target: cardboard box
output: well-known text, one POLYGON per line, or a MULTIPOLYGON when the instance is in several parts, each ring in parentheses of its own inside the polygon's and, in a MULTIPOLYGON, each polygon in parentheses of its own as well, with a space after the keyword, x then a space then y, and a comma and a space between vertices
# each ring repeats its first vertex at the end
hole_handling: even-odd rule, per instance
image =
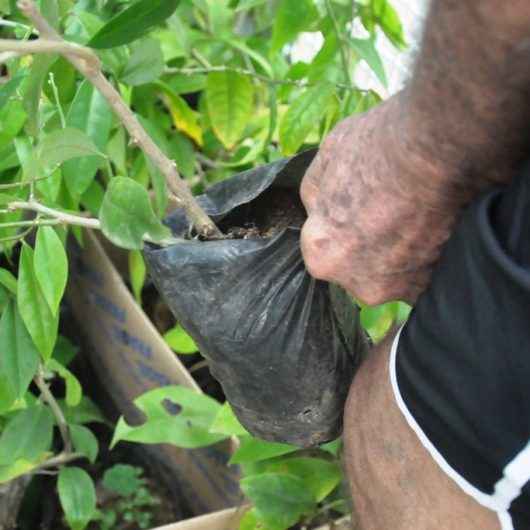
POLYGON ((245 511, 245 508, 232 508, 212 513, 156 528, 151 530, 238 530, 239 526, 239 522, 245 511))
MULTIPOLYGON (((229 509, 189 519, 179 522, 152 529, 153 530, 238 530, 239 526, 239 522, 245 511, 245 507, 229 509)), ((332 527, 329 525, 321 526, 315 530, 354 530, 350 517, 345 517, 340 520, 335 522, 332 527)))
MULTIPOLYGON (((70 245, 70 270, 69 283, 66 296, 79 326, 80 332, 88 342, 87 354, 95 371, 118 409, 130 423, 140 423, 143 415, 131 404, 135 398, 149 390, 166 385, 182 385, 200 392, 200 388, 136 302, 95 234, 85 230, 83 250, 75 242, 70 245)), ((185 450, 164 444, 146 447, 155 460, 166 468, 169 482, 173 479, 185 502, 194 514, 202 514, 241 504, 242 496, 239 489, 237 469, 226 466, 232 448, 230 442, 203 449, 185 450)))

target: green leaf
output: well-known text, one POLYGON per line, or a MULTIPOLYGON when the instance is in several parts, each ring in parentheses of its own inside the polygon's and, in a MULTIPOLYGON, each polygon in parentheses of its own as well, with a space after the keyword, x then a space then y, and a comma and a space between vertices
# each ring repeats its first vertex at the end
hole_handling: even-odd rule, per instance
POLYGON ((145 480, 141 478, 143 471, 141 468, 124 464, 117 464, 104 472, 102 483, 106 489, 116 493, 123 497, 127 497, 131 495, 144 484, 145 480))
POLYGON ((0 286, 0 315, 1 315, 7 306, 11 298, 6 289, 1 285, 0 286))
POLYGON ((41 12, 44 17, 51 26, 55 29, 59 29, 59 13, 58 0, 40 0, 39 3, 41 12))
POLYGON ((78 129, 67 127, 68 128, 56 130, 46 135, 40 143, 38 149, 38 157, 43 166, 53 169, 57 166, 68 160, 88 156, 93 156, 100 159, 106 157, 97 148, 90 138, 83 132, 78 129))
POLYGON ((244 41, 240 39, 233 37, 228 38, 223 38, 222 40, 243 54, 246 55, 257 63, 263 70, 268 77, 274 78, 274 73, 272 67, 265 57, 252 48, 246 45, 244 41))
POLYGON ((101 412, 95 403, 91 401, 88 397, 82 396, 81 402, 76 407, 68 407, 62 399, 58 401, 68 424, 76 423, 74 424, 97 423, 107 423, 101 412))
POLYGON ((246 511, 243 516, 240 520, 239 525, 239 530, 268 530, 261 525, 260 521, 255 508, 246 511))
POLYGON ((254 92, 252 83, 249 77, 232 71, 228 72, 212 72, 208 74, 205 96, 208 113, 215 134, 227 149, 231 149, 241 137, 249 120, 252 116, 253 110, 253 100, 254 92))
POLYGON ((192 354, 198 351, 198 348, 191 336, 179 325, 177 325, 165 333, 163 337, 167 344, 176 352, 182 354, 192 354))
POLYGON ((65 400, 67 406, 72 407, 79 405, 82 395, 82 388, 77 378, 65 367, 54 359, 52 358, 47 362, 46 367, 55 372, 65 381, 66 387, 66 393, 65 400))
POLYGON ((51 356, 57 338, 58 322, 58 314, 54 316, 49 307, 44 296, 37 279, 34 268, 34 254, 32 249, 28 245, 23 245, 19 262, 19 273, 17 295, 19 311, 24 322, 34 343, 45 360, 51 356))
POLYGON ((96 437, 89 429, 81 425, 69 425, 69 430, 73 445, 75 451, 81 453, 86 456, 91 463, 95 463, 99 449, 99 445, 96 437))
POLYGON ((168 141, 168 149, 170 158, 174 159, 177 164, 178 169, 184 178, 192 178, 195 174, 196 169, 195 164, 196 160, 194 148, 192 142, 187 137, 182 134, 175 132, 168 141))
POLYGON ((362 23, 369 32, 374 33, 375 28, 375 24, 379 25, 387 37, 397 49, 404 50, 407 46, 403 32, 403 28, 399 16, 388 0, 371 0, 369 4, 364 6, 359 6, 362 23))
POLYGON ((25 79, 21 89, 23 96, 23 105, 28 117, 28 121, 26 125, 26 132, 33 137, 37 137, 41 130, 41 116, 40 107, 43 84, 50 67, 58 57, 48 54, 34 56, 29 74, 25 79))
POLYGON ((388 83, 383 63, 379 54, 376 49, 374 39, 362 39, 350 38, 348 41, 355 52, 360 58, 364 60, 373 71, 382 84, 387 88, 388 83))
POLYGON ((19 459, 24 459, 30 461, 37 459, 42 453, 49 450, 51 446, 54 422, 53 417, 48 407, 43 405, 36 405, 22 410, 15 415, 8 423, 2 432, 0 439, 0 465, 7 465, 19 459))
POLYGON ((303 31, 308 30, 313 22, 318 19, 318 11, 313 0, 281 0, 274 21, 271 46, 271 55, 278 53, 284 45, 294 40, 298 34, 303 31))
POLYGON ((404 302, 397 302, 398 306, 396 314, 396 321, 399 325, 400 324, 406 321, 408 318, 411 312, 412 308, 411 306, 404 302))
POLYGON ((213 422, 210 428, 210 432, 218 434, 223 434, 229 436, 237 435, 238 436, 249 435, 248 431, 241 425, 229 403, 225 402, 220 409, 213 422))
POLYGON ((106 150, 110 160, 116 168, 117 173, 121 176, 128 176, 127 160, 126 135, 124 127, 119 126, 116 132, 107 143, 106 150))
POLYGON ((128 255, 129 274, 132 290, 136 300, 141 306, 142 300, 142 290, 145 282, 146 274, 146 266, 141 253, 135 250, 131 250, 128 255))
POLYGON ((10 301, 4 310, 0 322, 0 350, 2 353, 0 357, 0 374, 5 377, 9 385, 13 390, 15 398, 22 398, 27 390, 31 381, 37 370, 39 361, 39 354, 33 343, 31 338, 21 318, 14 301, 10 301))
POLYGON ((90 521, 96 515, 96 495, 93 482, 89 475, 83 470, 77 467, 64 467, 60 470, 57 484, 60 502, 64 512, 68 524, 72 530, 84 530, 90 521))
POLYGON ((140 85, 152 82, 162 75, 164 67, 164 60, 159 41, 151 38, 146 38, 134 43, 131 47, 131 55, 127 64, 120 77, 122 82, 132 86, 140 85))
POLYGON ((256 462, 293 452, 299 450, 299 447, 288 444, 269 442, 252 437, 242 437, 240 441, 240 447, 235 451, 230 460, 230 464, 234 464, 256 462))
MULTIPOLYGON (((91 83, 85 80, 80 85, 70 107, 66 117, 67 126, 83 132, 91 140, 94 147, 101 153, 105 152, 106 145, 108 140, 112 123, 112 112, 106 100, 91 83)), ((101 163, 101 156, 84 156, 79 159, 65 162, 62 169, 64 178, 70 193, 75 197, 81 196, 89 187, 101 163)))
POLYGON ((371 90, 362 95, 354 109, 354 113, 359 114, 357 113, 362 113, 367 111, 379 104, 383 100, 375 91, 371 90))
POLYGON ((206 76, 201 74, 193 74, 189 75, 181 74, 174 74, 168 81, 168 86, 177 94, 187 94, 201 91, 205 89, 206 85, 206 76))
POLYGON ((370 306, 363 306, 360 313, 361 323, 364 328, 369 334, 374 342, 377 342, 382 339, 393 324, 397 315, 398 307, 396 302, 390 302, 381 305, 369 307, 370 306))
POLYGON ((0 283, 13 294, 16 295, 17 293, 17 281, 15 277, 11 272, 4 268, 0 268, 0 283))
POLYGON ((340 467, 336 461, 330 461, 318 458, 302 457, 298 458, 290 458, 284 459, 278 462, 273 462, 267 465, 267 472, 284 473, 296 476, 302 480, 306 488, 311 494, 315 502, 321 502, 342 482, 342 475, 340 467))
POLYGON ((199 114, 193 110, 184 99, 177 94, 166 84, 162 82, 157 82, 156 86, 163 90, 165 96, 164 101, 169 109, 173 122, 176 128, 184 133, 196 142, 199 146, 203 146, 203 132, 199 123, 199 114))
POLYGON ((76 86, 76 69, 64 58, 60 56, 51 67, 46 77, 46 80, 43 85, 43 91, 49 101, 56 105, 56 99, 51 81, 52 76, 57 90, 59 103, 63 105, 70 103, 75 94, 76 86))
POLYGON ((42 462, 47 459, 49 455, 46 453, 42 453, 39 458, 33 461, 29 461, 25 459, 19 459, 7 465, 0 465, 0 484, 8 482, 16 478, 29 472, 35 468, 42 462))
POLYGON ((35 183, 35 188, 38 194, 42 195, 45 199, 51 203, 56 203, 59 195, 62 181, 62 173, 60 168, 58 168, 49 175, 45 179, 39 180, 35 183))
POLYGON ((59 335, 54 349, 52 357, 59 363, 64 366, 67 367, 77 354, 79 349, 79 348, 73 344, 70 340, 63 336, 59 335))
MULTIPOLYGON (((7 146, 12 144, 14 140, 26 123, 27 118, 27 114, 23 107, 22 102, 16 99, 14 99, 6 104, 3 108, 0 108, 0 148, 3 149, 7 146)), ((18 166, 18 163, 11 165, 2 158, 1 163, 2 167, 6 168, 18 166)), ((4 153, 8 156, 10 154, 4 153)))
POLYGON ((22 181, 27 182, 40 177, 43 176, 44 171, 37 159, 35 149, 29 137, 25 136, 19 136, 13 141, 20 164, 22 167, 22 181))
POLYGON ((301 516, 315 507, 315 503, 312 495, 300 478, 289 474, 269 473, 264 473, 241 479, 240 484, 242 490, 255 506, 256 514, 271 530, 284 530, 297 523, 301 516))
POLYGON ((7 103, 12 96, 16 94, 17 89, 28 74, 28 70, 21 69, 5 84, 1 85, 0 90, 0 108, 7 104, 7 103))
POLYGON ((280 123, 279 136, 283 154, 288 155, 295 154, 311 131, 325 114, 330 100, 333 96, 335 91, 334 85, 330 83, 321 83, 304 91, 299 97, 292 102, 280 123))
POLYGON ((59 237, 53 228, 48 226, 41 226, 37 232, 34 256, 34 267, 35 275, 40 285, 43 294, 53 315, 57 315, 59 308, 66 286, 68 275, 68 261, 65 249, 59 237))
MULTIPOLYGON (((164 176, 156 165, 152 162, 150 158, 142 154, 144 160, 148 171, 154 193, 153 207, 157 217, 161 219, 164 217, 168 202, 168 195, 167 184, 164 176)), ((168 143, 163 128, 158 124, 152 121, 146 119, 139 116, 139 120, 159 148, 168 156, 168 143)))
POLYGON ((98 216, 104 196, 105 191, 101 184, 97 181, 93 180, 89 187, 83 194, 80 200, 82 205, 92 213, 93 215, 98 216))
POLYGON ((269 1, 267 0, 240 0, 237 6, 236 11, 241 11, 250 9, 255 7, 259 7, 269 1))
POLYGON ((126 423, 123 417, 117 423, 111 447, 115 446, 119 441, 127 441, 152 444, 157 443, 170 443, 183 448, 194 448, 207 446, 227 438, 225 435, 213 434, 208 431, 220 408, 220 404, 211 398, 190 389, 178 386, 171 386, 154 389, 144 394, 134 401, 135 406, 146 415, 145 423, 135 426, 131 426, 126 423))
POLYGON ((0 372, 0 414, 10 411, 12 407, 13 407, 17 400, 14 391, 10 382, 7 376, 0 372))
POLYGON ((128 177, 114 177, 108 187, 100 211, 100 217, 103 233, 115 244, 121 247, 133 250, 140 250, 143 246, 143 237, 147 236, 152 240, 158 242, 172 236, 170 230, 161 223, 154 213, 146 190, 138 183, 128 177))
POLYGON ((341 438, 337 438, 337 439, 327 443, 320 445, 320 448, 325 451, 335 456, 338 456, 340 451, 342 447, 342 440, 341 438))
POLYGON ((164 22, 175 10, 179 2, 178 0, 139 0, 129 7, 115 16, 108 22, 93 36, 88 45, 94 48, 110 48, 130 43, 144 35, 153 27, 164 22))

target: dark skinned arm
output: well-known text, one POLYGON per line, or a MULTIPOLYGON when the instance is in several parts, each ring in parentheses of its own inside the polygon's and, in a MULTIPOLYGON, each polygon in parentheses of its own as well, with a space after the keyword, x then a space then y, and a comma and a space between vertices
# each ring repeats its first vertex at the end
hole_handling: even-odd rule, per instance
POLYGON ((309 215, 302 234, 302 248, 308 269, 316 277, 339 283, 360 300, 372 304, 399 298, 412 303, 428 284, 431 270, 462 208, 485 187, 511 180, 515 169, 530 155, 530 2, 520 0, 500 3, 492 0, 434 0, 427 20, 422 47, 413 76, 407 88, 378 107, 362 115, 348 118, 339 124, 325 140, 302 185, 301 194, 309 215))

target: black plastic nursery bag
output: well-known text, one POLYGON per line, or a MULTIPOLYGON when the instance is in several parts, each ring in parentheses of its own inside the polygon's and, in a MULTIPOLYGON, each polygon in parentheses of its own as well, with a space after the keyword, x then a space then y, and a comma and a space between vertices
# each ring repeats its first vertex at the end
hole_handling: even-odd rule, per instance
MULTIPOLYGON (((179 322, 194 339, 210 365, 211 373, 221 384, 228 400, 241 422, 251 433, 268 440, 286 442, 302 446, 313 446, 336 438, 341 433, 343 409, 349 386, 367 343, 359 321, 359 312, 344 290, 331 284, 313 279, 305 269, 299 245, 300 230, 305 214, 298 197, 299 183, 316 152, 309 151, 291 158, 279 160, 266 166, 244 172, 211 187, 198 201, 205 210, 232 239, 209 241, 190 240, 165 248, 147 247, 144 253, 152 279, 179 322)), ((182 211, 178 210, 166 220, 177 237, 188 237, 189 225, 182 211)))

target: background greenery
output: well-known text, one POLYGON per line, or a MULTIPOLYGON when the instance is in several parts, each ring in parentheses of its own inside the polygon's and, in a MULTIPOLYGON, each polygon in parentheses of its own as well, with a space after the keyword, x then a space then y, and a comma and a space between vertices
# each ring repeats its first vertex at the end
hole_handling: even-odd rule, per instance
MULTIPOLYGON (((94 486, 85 464, 98 459, 98 441, 87 424, 103 420, 68 367, 77 348, 58 333, 63 295, 68 278, 68 257, 65 246, 68 234, 83 242, 81 227, 91 223, 113 243, 129 251, 130 285, 140 304, 146 269, 140 252, 145 239, 168 243, 170 233, 160 222, 168 207, 167 181, 130 137, 101 94, 64 58, 56 54, 19 55, 0 52, 1 71, 0 98, 0 305, 0 483, 24 474, 58 469, 57 487, 66 522, 73 530, 81 530, 96 518, 102 528, 109 528, 109 516, 97 510, 94 486), (53 396, 49 385, 58 378, 65 380, 65 395, 53 396)), ((263 164, 318 144, 339 119, 368 110, 382 99, 375 91, 357 88, 353 82, 356 65, 364 60, 384 86, 386 73, 375 44, 378 38, 387 38, 400 50, 406 45, 398 16, 387 0, 90 0, 41 0, 37 3, 49 23, 70 41, 93 48, 102 61, 103 70, 159 147, 172 159, 195 194, 238 171, 263 164), (320 31, 324 44, 310 63, 290 61, 289 46, 305 31, 320 31)), ((120 420, 114 442, 127 439, 147 443, 168 441, 184 447, 206 445, 235 434, 242 444, 231 460, 243 467, 242 489, 255 506, 245 517, 240 528, 282 530, 302 519, 307 521, 326 511, 348 511, 340 493, 339 442, 307 454, 281 444, 269 444, 252 438, 238 423, 228 406, 178 388, 158 389, 138 399, 148 418, 164 396, 184 406, 180 416, 166 416, 173 433, 170 440, 160 440, 148 421, 140 435, 120 420), (194 414, 193 443, 183 441, 188 410, 194 414)), ((0 0, 0 37, 28 41, 37 36, 13 0, 0 0)), ((362 310, 363 324, 375 339, 379 339, 394 321, 405 319, 408 307, 394 303, 362 310)), ((166 335, 166 340, 180 354, 192 353, 196 348, 179 326, 166 335)))

